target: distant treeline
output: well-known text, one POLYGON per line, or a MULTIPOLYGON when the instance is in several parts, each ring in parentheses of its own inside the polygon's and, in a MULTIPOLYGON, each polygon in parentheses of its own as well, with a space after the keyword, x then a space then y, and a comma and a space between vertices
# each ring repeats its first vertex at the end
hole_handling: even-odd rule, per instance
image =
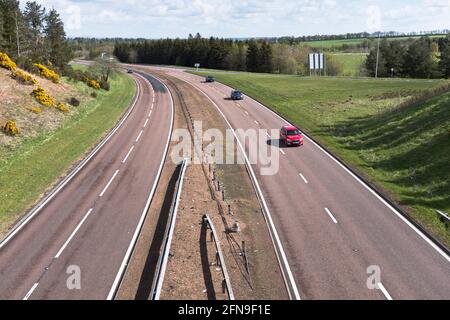
MULTIPOLYGON (((113 53, 122 62, 169 65, 188 66, 192 67, 198 62, 201 67, 214 69, 244 71, 255 72, 309 75, 308 62, 308 54, 314 50, 304 45, 275 44, 264 40, 237 40, 213 38, 202 38, 198 33, 195 37, 191 35, 186 39, 135 40, 121 40, 116 42, 113 53)), ((328 74, 333 75, 340 73, 331 56, 328 62, 328 74)))
MULTIPOLYGON (((444 38, 437 38, 423 37, 409 41, 390 41, 383 39, 380 44, 378 70, 378 76, 383 77, 395 76, 398 77, 423 78, 435 78, 450 77, 450 35, 444 38)), ((376 71, 377 48, 373 48, 370 53, 366 61, 366 68, 371 76, 374 76, 376 71)))
MULTIPOLYGON (((187 66, 191 67, 198 63, 205 68, 242 71, 309 75, 308 62, 308 54, 314 51, 311 47, 300 44, 271 43, 265 40, 236 40, 212 38, 206 39, 197 34, 186 39, 134 40, 120 40, 115 43, 114 53, 121 62, 187 66)), ((450 77, 449 68, 449 50, 450 42, 448 36, 444 38, 423 37, 399 41, 392 41, 385 38, 380 42, 380 50, 378 72, 378 76, 383 77, 397 76, 395 77, 428 78, 450 77)), ((340 75, 343 67, 334 59, 332 55, 328 53, 326 75, 340 75)), ((367 71, 370 76, 375 76, 377 46, 373 46, 365 64, 367 71)))
POLYGON ((270 38, 271 41, 275 42, 292 44, 296 43, 317 41, 336 40, 366 39, 382 37, 383 38, 406 37, 411 37, 433 35, 444 35, 449 34, 450 30, 446 29, 442 30, 426 31, 416 32, 412 32, 408 33, 392 31, 386 32, 376 32, 372 33, 364 32, 354 33, 350 33, 334 35, 315 35, 295 37, 288 37, 270 38))
POLYGON ((52 64, 57 69, 62 70, 72 58, 72 51, 67 42, 63 23, 58 13, 55 9, 48 10, 35 1, 26 2, 24 10, 20 10, 19 1, 13 0, 0 0, 0 51, 7 53, 15 60, 19 67, 30 70, 34 63, 52 64))

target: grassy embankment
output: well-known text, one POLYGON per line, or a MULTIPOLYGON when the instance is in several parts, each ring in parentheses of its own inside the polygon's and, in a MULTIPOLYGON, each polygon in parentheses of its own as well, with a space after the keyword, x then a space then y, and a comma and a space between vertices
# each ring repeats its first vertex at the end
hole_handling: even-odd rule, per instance
MULTIPOLYGON (((2 155, 0 165, 0 236, 21 214, 41 197, 44 192, 72 167, 75 162, 83 157, 115 124, 129 105, 135 93, 135 88, 133 80, 124 74, 115 74, 112 78, 110 91, 97 91, 98 97, 94 99, 86 99, 87 103, 71 111, 71 115, 66 119, 61 127, 53 131, 44 130, 35 137, 26 139, 11 151, 1 150, 2 155)), ((76 88, 81 97, 88 97, 93 90, 80 82, 75 83, 63 80, 76 88)), ((83 70, 84 66, 75 66, 75 67, 83 70)))
POLYGON ((428 80, 317 78, 241 73, 210 73, 219 81, 241 90, 283 115, 325 145, 342 159, 403 206, 414 219, 419 222, 448 245, 450 245, 450 232, 447 225, 441 221, 435 211, 437 209, 450 213, 450 92, 425 101, 405 107, 398 106, 420 93, 446 84, 443 80, 428 80))

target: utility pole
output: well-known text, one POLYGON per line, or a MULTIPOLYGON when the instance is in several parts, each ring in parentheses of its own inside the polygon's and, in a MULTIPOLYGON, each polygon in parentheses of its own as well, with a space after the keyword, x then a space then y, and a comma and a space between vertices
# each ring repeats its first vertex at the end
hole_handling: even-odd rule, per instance
POLYGON ((17 10, 15 13, 16 35, 17 49, 17 54, 19 58, 20 56, 20 41, 19 34, 18 19, 17 10))
POLYGON ((379 60, 379 56, 380 42, 381 32, 379 32, 377 47, 376 65, 375 76, 375 78, 378 78, 378 70, 379 60))

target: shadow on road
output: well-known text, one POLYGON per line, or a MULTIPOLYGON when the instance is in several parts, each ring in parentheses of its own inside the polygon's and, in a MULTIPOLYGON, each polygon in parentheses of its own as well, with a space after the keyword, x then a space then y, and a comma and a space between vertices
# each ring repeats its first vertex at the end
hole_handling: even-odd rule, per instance
POLYGON ((283 140, 277 139, 269 139, 266 141, 267 145, 277 147, 281 149, 289 148, 289 146, 287 146, 281 141, 283 140))

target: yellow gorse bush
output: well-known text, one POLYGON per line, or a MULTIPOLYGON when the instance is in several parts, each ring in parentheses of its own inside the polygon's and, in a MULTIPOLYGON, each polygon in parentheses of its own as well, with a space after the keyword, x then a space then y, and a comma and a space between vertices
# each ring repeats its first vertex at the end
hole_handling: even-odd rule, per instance
POLYGON ((88 84, 88 86, 93 88, 97 90, 101 89, 100 88, 100 84, 97 81, 92 79, 93 80, 89 80, 87 84, 88 84))
POLYGON ((43 88, 39 87, 38 87, 32 91, 31 95, 35 97, 37 101, 43 105, 48 106, 53 106, 55 105, 55 101, 43 88))
POLYGON ((12 71, 11 77, 19 81, 24 84, 35 85, 37 84, 37 80, 34 78, 29 74, 21 70, 17 69, 18 70, 12 71))
POLYGON ((62 112, 69 112, 69 109, 64 103, 60 102, 60 104, 59 102, 57 106, 58 110, 60 110, 62 112))
POLYGON ((17 135, 19 132, 19 130, 16 125, 15 121, 11 120, 8 120, 3 128, 3 131, 8 134, 13 135, 17 135))
POLYGON ((55 83, 59 83, 60 81, 60 77, 57 73, 52 70, 41 64, 34 64, 35 67, 39 70, 39 74, 40 76, 49 80, 50 80, 55 83))
POLYGON ((16 69, 16 63, 12 61, 8 55, 6 53, 0 52, 0 67, 7 69, 11 71, 17 70, 16 69))

